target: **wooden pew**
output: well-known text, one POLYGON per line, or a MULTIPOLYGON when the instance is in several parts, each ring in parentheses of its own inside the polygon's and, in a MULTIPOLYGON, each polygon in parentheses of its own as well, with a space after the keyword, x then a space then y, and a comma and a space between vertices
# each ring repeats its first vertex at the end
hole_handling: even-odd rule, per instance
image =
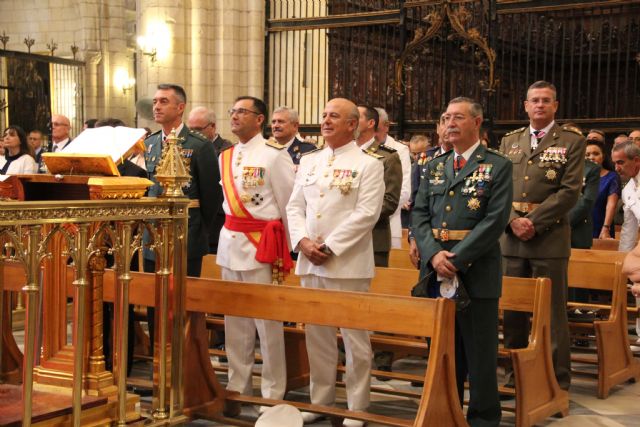
POLYGON ((529 279, 504 276, 503 281, 502 294, 499 305, 500 309, 527 312, 532 314, 532 323, 528 347, 520 349, 499 348, 499 357, 509 358, 514 369, 515 389, 500 387, 501 393, 515 395, 516 427, 535 425, 558 413, 567 416, 569 411, 569 399, 568 392, 560 389, 555 376, 552 361, 550 334, 550 278, 529 279))
MULTIPOLYGON (((627 314, 626 297, 627 293, 626 278, 621 271, 624 253, 611 251, 577 250, 572 250, 569 266, 569 287, 611 291, 611 305, 599 304, 589 304, 573 302, 568 303, 568 308, 598 309, 608 313, 607 318, 603 320, 596 320, 592 323, 570 322, 570 326, 573 330, 584 331, 591 331, 595 334, 597 355, 596 359, 576 355, 572 356, 572 362, 597 365, 598 397, 602 399, 606 398, 613 387, 629 380, 640 381, 640 363, 634 359, 629 347, 627 324, 627 314)), ((580 371, 574 371, 579 374, 584 373, 580 371)))
MULTIPOLYGON (((286 402, 303 410, 321 413, 338 419, 345 417, 394 426, 467 426, 457 398, 453 351, 454 303, 443 299, 433 300, 375 294, 308 289, 294 287, 241 283, 210 279, 188 278, 186 293, 186 310, 193 313, 215 312, 230 315, 381 331, 387 333, 431 337, 429 361, 424 378, 424 386, 415 420, 398 419, 392 417, 296 402, 286 402)), ((249 403, 259 405, 275 405, 283 402, 226 392, 219 384, 207 391, 192 383, 200 384, 200 379, 193 376, 185 376, 185 402, 201 402, 188 410, 188 414, 228 422, 223 413, 223 408, 236 409, 231 403, 249 403), (203 394, 209 396, 203 402, 203 394)), ((154 292, 155 278, 152 274, 135 272, 133 276, 130 298, 131 304, 148 305, 154 301, 149 296, 154 292)), ((114 301, 114 272, 108 269, 104 277, 104 301, 114 301)), ((17 290, 22 286, 19 267, 14 267, 13 274, 5 275, 5 290, 17 290)), ((200 363, 209 364, 208 355, 200 363)), ((187 352, 187 358, 194 353, 190 348, 187 352)), ((72 277, 72 269, 68 268, 68 278, 72 277)), ((207 381, 218 383, 214 376, 207 381)))
POLYGON ((410 269, 415 269, 411 262, 409 257, 409 253, 408 249, 399 249, 395 248, 391 249, 389 257, 389 267, 392 268, 410 269))
POLYGON ((600 239, 594 238, 591 250, 601 250, 614 251, 618 251, 619 244, 619 240, 615 239, 600 239))

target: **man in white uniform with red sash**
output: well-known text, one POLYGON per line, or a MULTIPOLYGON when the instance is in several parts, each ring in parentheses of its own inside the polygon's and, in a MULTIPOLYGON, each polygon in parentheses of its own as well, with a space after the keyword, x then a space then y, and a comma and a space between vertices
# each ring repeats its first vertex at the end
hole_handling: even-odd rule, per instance
MULTIPOLYGON (((336 98, 327 103, 322 116, 321 131, 327 147, 303 156, 297 173, 295 186, 287 210, 292 245, 300 253, 296 269, 303 287, 312 288, 367 292, 374 273, 372 230, 380 215, 385 189, 383 164, 375 153, 366 153, 358 147, 354 139, 359 119, 359 112, 355 104, 346 99, 336 98)), ((310 366, 310 391, 312 404, 333 405, 335 401, 336 368, 338 357, 336 328, 316 325, 306 325, 306 343, 310 366)), ((369 406, 370 394, 371 347, 367 331, 341 328, 346 354, 346 374, 345 378, 348 408, 355 411, 363 411, 369 406)), ((320 417, 315 413, 305 412, 302 417, 306 423, 313 422, 320 417)), ((345 419, 344 426, 363 426, 362 421, 345 419)))
MULTIPOLYGON (((222 267, 222 279, 258 283, 281 283, 284 276, 293 266, 289 252, 289 243, 286 231, 286 206, 292 190, 295 175, 291 157, 281 145, 264 140, 262 130, 267 115, 266 106, 261 100, 251 97, 239 97, 230 111, 231 129, 240 142, 221 152, 219 159, 224 195, 223 209, 226 215, 225 223, 220 233, 216 263, 222 267)), ((261 354, 263 361, 261 391, 264 398, 283 399, 286 386, 286 372, 283 327, 281 322, 266 320, 225 316, 225 345, 229 362, 229 381, 226 389, 248 395, 252 395, 252 368, 254 363, 255 333, 259 333, 261 354)))

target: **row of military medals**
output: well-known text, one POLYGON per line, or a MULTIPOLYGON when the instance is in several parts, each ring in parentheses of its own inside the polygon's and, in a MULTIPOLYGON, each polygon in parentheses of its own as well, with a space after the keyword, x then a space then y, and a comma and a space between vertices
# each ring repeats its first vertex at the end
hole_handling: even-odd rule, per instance
POLYGON ((484 193, 486 185, 490 182, 491 178, 492 164, 480 164, 478 168, 470 176, 466 177, 464 186, 461 191, 463 195, 471 195, 472 197, 468 200, 467 205, 469 209, 474 211, 480 208, 481 204, 479 199, 484 193))
MULTIPOLYGON (((350 169, 333 169, 333 178, 329 186, 331 188, 338 188, 344 196, 350 192, 353 182, 357 175, 357 171, 350 169)), ((331 167, 335 158, 336 157, 332 155, 328 160, 327 166, 331 167)))
POLYGON ((541 168, 553 168, 547 170, 545 174, 546 178, 551 181, 555 180, 557 176, 557 171, 554 169, 559 169, 567 162, 566 153, 566 147, 551 147, 544 150, 544 151, 540 156, 540 160, 538 166, 541 168))
MULTIPOLYGON (((253 189, 264 185, 265 167, 255 167, 245 166, 242 170, 242 188, 245 190, 253 189)), ((240 196, 240 198, 243 203, 247 203, 251 202, 257 206, 261 204, 264 198, 258 193, 252 195, 244 191, 240 196)), ((236 161, 235 165, 240 166, 242 158, 242 152, 239 152, 236 161)))

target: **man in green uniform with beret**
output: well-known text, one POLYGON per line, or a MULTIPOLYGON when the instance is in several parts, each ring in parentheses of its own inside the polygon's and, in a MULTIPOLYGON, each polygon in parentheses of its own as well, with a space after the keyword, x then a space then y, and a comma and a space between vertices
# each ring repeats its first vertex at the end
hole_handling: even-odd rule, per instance
MULTIPOLYGON (((524 105, 530 120, 530 125, 506 134, 501 143, 500 151, 508 156, 513 164, 513 186, 514 192, 509 224, 501 241, 506 275, 518 277, 549 277, 552 282, 551 309, 551 329, 552 357, 556 378, 561 388, 567 390, 570 385, 570 341, 566 308, 567 296, 568 264, 570 253, 571 233, 568 214, 578 200, 584 177, 585 139, 577 128, 558 125, 554 120, 558 105, 555 86, 545 81, 537 81, 529 87, 524 105)), ((522 348, 528 345, 529 321, 527 313, 506 311, 504 317, 504 340, 506 348, 522 348)), ((511 375, 506 385, 513 385, 511 375)))
POLYGON ((466 290, 470 299, 469 306, 456 312, 456 380, 461 404, 467 374, 470 387, 470 400, 466 418, 471 426, 496 426, 500 424, 501 411, 496 377, 498 341, 498 301, 501 294, 502 269, 499 239, 508 222, 512 197, 512 164, 502 154, 484 147, 480 142, 479 130, 483 119, 482 107, 472 99, 459 97, 451 100, 444 115, 446 133, 453 149, 431 160, 428 165, 425 178, 420 185, 412 215, 412 225, 421 258, 427 262, 431 280, 439 280, 441 293, 446 296, 446 284, 457 279, 466 290))

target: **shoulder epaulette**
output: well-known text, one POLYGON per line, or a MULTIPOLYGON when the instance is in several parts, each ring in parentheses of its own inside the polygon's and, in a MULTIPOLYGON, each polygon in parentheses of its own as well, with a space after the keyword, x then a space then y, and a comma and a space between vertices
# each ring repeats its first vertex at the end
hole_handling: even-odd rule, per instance
POLYGON ((384 158, 385 157, 374 152, 367 150, 362 150, 364 153, 369 155, 374 158, 379 160, 384 158))
POLYGON ((492 148, 487 148, 487 152, 488 151, 495 154, 505 158, 508 157, 505 154, 499 151, 492 148))
POLYGON ((505 137, 508 136, 524 131, 527 127, 522 127, 520 128, 509 132, 504 135, 505 137))
POLYGON ((162 132, 162 129, 161 129, 157 131, 152 133, 148 136, 147 136, 146 140, 147 139, 158 134, 162 132))
POLYGON ((448 151, 441 153, 435 156, 434 156, 432 160, 447 155, 452 152, 452 150, 448 150, 448 151))
POLYGON ((562 129, 563 130, 571 132, 576 134, 580 136, 584 136, 581 131, 577 128, 572 126, 563 126, 562 129))
POLYGON ((266 145, 277 149, 281 150, 286 147, 285 146, 278 143, 275 139, 271 138, 269 138, 265 143, 266 145))
POLYGON ((198 139, 203 141, 204 142, 210 142, 206 136, 201 133, 197 131, 194 131, 190 129, 189 131, 189 135, 197 138, 198 139))
POLYGON ((398 151, 397 150, 389 146, 387 146, 384 144, 383 144, 379 146, 379 149, 381 149, 390 153, 394 153, 398 151))
POLYGON ((301 157, 303 157, 307 155, 321 151, 321 149, 317 148, 314 149, 301 154, 301 157))

